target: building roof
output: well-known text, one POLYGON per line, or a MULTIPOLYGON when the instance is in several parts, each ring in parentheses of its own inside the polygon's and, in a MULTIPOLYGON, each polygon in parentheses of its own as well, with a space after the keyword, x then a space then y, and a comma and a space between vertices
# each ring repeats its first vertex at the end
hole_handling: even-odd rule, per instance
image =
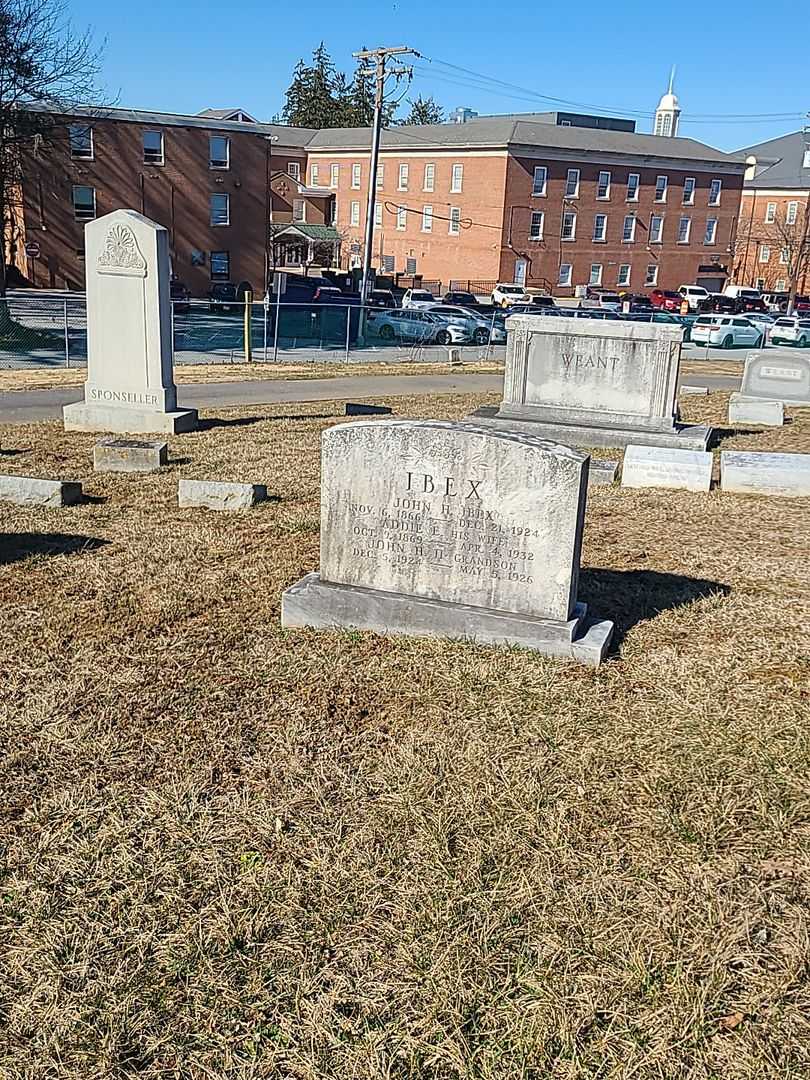
POLYGON ((336 241, 340 239, 340 234, 334 226, 294 222, 296 223, 280 223, 270 226, 271 235, 275 237, 291 232, 299 234, 309 239, 319 241, 336 241))
POLYGON ((242 108, 218 109, 209 109, 201 110, 197 115, 201 117, 206 117, 216 119, 237 119, 241 116, 247 119, 240 122, 246 122, 258 123, 252 115, 242 108))
POLYGON ((810 139, 806 143, 803 131, 796 131, 746 148, 739 153, 756 157, 764 165, 757 167, 754 178, 745 182, 745 188, 779 189, 810 188, 810 167, 804 167, 805 151, 810 150, 810 139))

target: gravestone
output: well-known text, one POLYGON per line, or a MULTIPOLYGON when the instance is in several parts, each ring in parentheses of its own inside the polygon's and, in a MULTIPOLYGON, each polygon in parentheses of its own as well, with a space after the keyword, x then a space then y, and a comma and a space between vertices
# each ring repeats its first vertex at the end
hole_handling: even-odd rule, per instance
POLYGON ((266 485, 248 483, 211 481, 187 479, 180 479, 178 483, 178 506, 183 507, 201 507, 217 510, 231 510, 246 509, 266 500, 268 496, 266 485))
POLYGON ((177 409, 176 390, 173 378, 173 352, 169 273, 168 230, 133 210, 118 210, 85 225, 85 244, 88 359, 84 401, 63 407, 65 430, 104 431, 124 433, 178 433, 196 429, 197 411, 177 409))
POLYGON ((720 456, 721 462, 721 486, 723 491, 742 493, 797 497, 810 496, 810 454, 728 451, 723 451, 720 456))
POLYGON ((116 472, 125 473, 157 471, 168 463, 168 444, 164 441, 147 441, 110 437, 105 437, 97 442, 94 448, 94 470, 100 472, 116 472))
POLYGON ((655 487, 709 492, 711 485, 713 456, 710 452, 684 450, 665 447, 653 447, 629 445, 625 453, 622 468, 622 486, 630 488, 655 487))
POLYGON ((576 598, 589 460, 583 453, 528 436, 442 421, 369 421, 344 424, 325 431, 322 438, 321 567, 282 594, 283 626, 346 626, 420 636, 467 638, 488 643, 512 643, 597 665, 603 656, 612 632, 612 623, 588 621, 586 609, 576 598))
POLYGON ((747 426, 784 426, 784 407, 782 401, 753 397, 746 397, 739 393, 735 392, 730 395, 728 417, 730 426, 740 424, 747 426))
POLYGON ((655 323, 629 323, 567 317, 520 315, 507 319, 508 338, 503 400, 499 408, 483 407, 467 418, 470 422, 491 424, 501 430, 519 431, 573 446, 625 446, 631 443, 706 451, 711 432, 710 427, 679 424, 676 396, 683 329, 679 326, 655 323))
POLYGON ((15 475, 0 475, 0 500, 21 505, 30 505, 44 507, 60 507, 74 505, 81 502, 83 497, 83 491, 81 482, 62 481, 15 475))
POLYGON ((748 354, 746 359, 740 394, 743 398, 755 398, 778 401, 810 407, 810 359, 803 356, 780 353, 775 356, 769 351, 748 354))

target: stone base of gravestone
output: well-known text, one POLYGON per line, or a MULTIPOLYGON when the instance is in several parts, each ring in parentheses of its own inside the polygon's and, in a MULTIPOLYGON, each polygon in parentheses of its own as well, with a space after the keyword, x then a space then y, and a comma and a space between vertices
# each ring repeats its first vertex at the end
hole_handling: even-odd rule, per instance
POLYGON ((711 487, 713 464, 713 455, 709 452, 629 445, 625 453, 622 468, 622 487, 631 488, 653 487, 708 492, 711 487))
POLYGON ((726 492, 794 497, 810 496, 810 454, 731 451, 723 451, 720 456, 721 462, 721 489, 726 492))
POLYGON ((0 500, 21 505, 27 505, 53 508, 74 505, 81 502, 83 497, 82 483, 70 482, 13 475, 14 476, 2 475, 0 479, 0 500))
POLYGON ((784 408, 781 400, 768 400, 763 398, 749 397, 735 391, 730 395, 728 420, 730 425, 742 424, 748 426, 784 426, 784 408))
POLYGON ((619 462, 615 460, 599 459, 590 458, 588 474, 588 487, 592 487, 612 485, 617 479, 619 467, 619 462))
POLYGON ((126 434, 179 434, 195 431, 198 426, 198 415, 196 410, 177 410, 165 412, 157 412, 146 409, 77 402, 63 407, 64 427, 66 431, 107 432, 126 434))
POLYGON ((178 483, 178 506, 183 507, 202 507, 215 510, 232 510, 247 509, 268 499, 267 486, 250 483, 226 482, 180 479, 178 483))
POLYGON ((94 470, 98 472, 113 472, 128 473, 157 471, 168 462, 168 447, 166 442, 158 441, 148 442, 116 438, 105 438, 96 443, 94 450, 94 470))

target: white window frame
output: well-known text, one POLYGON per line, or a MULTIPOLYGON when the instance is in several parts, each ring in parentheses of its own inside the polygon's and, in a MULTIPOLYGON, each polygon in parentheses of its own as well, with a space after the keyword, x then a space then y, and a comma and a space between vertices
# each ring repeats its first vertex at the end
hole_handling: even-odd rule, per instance
POLYGON ((376 180, 376 185, 377 189, 382 189, 384 186, 384 163, 380 162, 377 167, 376 180))
POLYGON ((634 243, 637 223, 637 215, 635 213, 631 214, 625 215, 622 231, 622 243, 634 243), (632 224, 629 237, 626 235, 627 231, 627 224, 630 220, 632 224))
POLYGON ((626 201, 629 202, 639 202, 640 178, 640 174, 636 173, 629 173, 628 175, 626 201), (631 181, 634 181, 634 185, 631 185, 631 181))
POLYGON ((695 202, 696 181, 696 177, 685 177, 684 181, 682 201, 682 205, 687 206, 693 206, 695 202))
POLYGON ((632 268, 631 264, 619 264, 617 275, 617 287, 629 287, 630 285, 632 268))
POLYGON ((461 207, 451 206, 449 210, 448 235, 453 236, 459 236, 461 229, 461 207))
POLYGON ((802 168, 806 169, 810 169, 810 148, 804 151, 802 168))
POLYGON ((598 176, 597 182, 596 199, 600 201, 606 201, 610 199, 611 181, 611 172, 607 170, 600 170, 598 176), (604 194, 599 193, 604 188, 604 194), (603 181, 604 176, 607 180, 603 181))
POLYGON ((298 223, 306 223, 306 201, 302 198, 294 198, 292 204, 292 221, 298 223))
POLYGON ((795 225, 798 217, 798 209, 799 205, 797 201, 790 201, 786 203, 785 225, 795 225))
POLYGON ((96 219, 97 215, 97 199, 96 190, 92 185, 72 185, 71 194, 74 219, 77 221, 88 221, 96 219), (75 192, 79 189, 85 189, 91 191, 93 196, 92 201, 93 204, 92 213, 88 213, 84 210, 80 211, 77 208, 75 192))
POLYGON ((381 227, 383 222, 383 204, 379 202, 375 202, 374 213, 374 227, 381 227))
POLYGON ((771 250, 769 245, 764 244, 760 246, 759 259, 759 263, 766 264, 770 262, 770 258, 771 250))
POLYGON ((565 190, 565 198, 579 198, 579 193, 581 173, 579 169, 575 168, 569 168, 567 172, 565 190))
POLYGON ((706 223, 706 228, 704 236, 704 246, 714 246, 717 241, 717 234, 718 218, 707 218, 706 223), (712 232, 710 236, 709 229, 710 222, 713 226, 712 232))
POLYGON ((361 178, 362 174, 361 167, 361 163, 352 163, 351 170, 351 179, 350 184, 352 190, 360 190, 361 186, 361 178))
POLYGON ((691 218, 687 216, 681 216, 679 219, 678 228, 677 243, 686 245, 690 243, 691 231, 691 218), (685 235, 682 235, 684 222, 686 223, 685 235))
POLYGON ((532 197, 546 197, 548 176, 548 168, 545 166, 535 166, 533 171, 532 192, 532 197), (538 183, 540 178, 543 183, 538 183))
POLYGON ((296 161, 287 162, 287 174, 296 181, 300 183, 301 178, 300 163, 296 161))
POLYGON ((226 192, 214 192, 209 194, 209 223, 212 228, 226 227, 230 225, 230 194, 226 192), (225 220, 221 221, 214 221, 215 212, 214 211, 214 204, 213 200, 224 200, 225 209, 225 220))
POLYGON ((423 175, 423 191, 428 192, 433 192, 435 189, 435 163, 429 162, 431 163, 425 163, 423 175))
POLYGON ((658 263, 653 264, 648 264, 645 271, 645 287, 653 287, 657 285, 658 277, 658 263))
POLYGON ((659 244, 663 243, 663 239, 664 219, 663 215, 657 214, 651 214, 649 228, 649 244, 659 244))
POLYGON ((596 213, 594 216, 592 242, 597 243, 604 243, 607 239, 607 235, 608 215, 604 213, 596 213), (601 218, 602 224, 601 235, 597 235, 597 223, 601 218))
POLYGON ((461 193, 463 190, 463 164, 459 163, 456 163, 451 166, 451 172, 450 193, 461 193))
POLYGON ((577 215, 576 211, 570 210, 564 210, 561 223, 561 240, 564 242, 572 242, 576 240, 576 235, 577 215), (565 236, 565 225, 567 216, 571 218, 571 224, 570 235, 565 236))
POLYGON ((783 247, 780 251, 779 261, 781 265, 789 265, 789 252, 788 248, 783 247))
POLYGON ((769 224, 774 223, 777 210, 777 203, 773 202, 767 202, 766 206, 764 219, 764 223, 769 224))
POLYGON ((603 264, 591 264, 590 267, 589 280, 588 284, 594 286, 598 286, 602 284, 603 272, 603 264), (595 269, 598 271, 596 275, 594 273, 595 269))
POLYGON ((147 129, 142 132, 142 145, 143 163, 152 166, 163 166, 165 163, 165 154, 164 135, 162 131, 157 129, 147 129), (147 150, 145 139, 147 135, 157 135, 159 139, 159 150, 157 151, 151 149, 147 150), (159 154, 159 158, 147 158, 147 153, 154 154, 159 154))
POLYGON ((572 280, 572 264, 568 263, 560 263, 558 275, 558 287, 570 287, 572 280), (563 272, 567 270, 567 274, 563 272))
POLYGON ((329 188, 335 189, 339 187, 340 175, 340 167, 339 163, 332 163, 330 166, 330 177, 329 188))
POLYGON ((424 233, 432 233, 433 229, 433 206, 428 204, 424 204, 422 210, 421 231, 424 233))
POLYGON ((529 240, 538 241, 543 241, 544 223, 544 211, 532 211, 530 219, 529 240))
POLYGON ((776 282, 775 287, 775 291, 780 292, 786 291, 786 279, 782 278, 778 278, 776 282))
POLYGON ((350 227, 360 227, 360 204, 359 200, 352 200, 350 204, 350 219, 349 223, 350 227))
POLYGON ((407 224, 407 209, 402 206, 397 207, 396 220, 396 231, 405 231, 407 224))
POLYGON ((656 175, 656 180, 653 201, 659 204, 663 204, 667 202, 668 180, 668 176, 663 174, 656 175), (663 185, 659 182, 663 181, 663 185))
POLYGON ((409 183, 409 167, 408 163, 400 163, 398 169, 398 191, 407 191, 409 183))
POLYGON ((319 166, 317 163, 313 163, 310 168, 310 182, 312 186, 318 186, 319 176, 319 166))
POLYGON ((720 205, 722 193, 722 179, 718 178, 714 178, 711 180, 708 198, 708 205, 711 207, 715 207, 720 205))
POLYGON ((209 169, 221 171, 226 171, 230 169, 230 161, 231 141, 229 137, 224 135, 209 135, 209 169), (214 140, 222 140, 225 145, 225 157, 215 157, 213 153, 213 144, 214 140))
MULTIPOLYGON (((69 125, 68 132, 70 155, 73 160, 95 160, 94 133, 92 126, 88 124, 76 124, 69 125), (74 130, 79 131, 86 132, 89 137, 89 148, 86 150, 82 148, 78 149, 74 148, 73 136, 74 130)), ((88 186, 86 185, 76 185, 79 186, 88 186)))

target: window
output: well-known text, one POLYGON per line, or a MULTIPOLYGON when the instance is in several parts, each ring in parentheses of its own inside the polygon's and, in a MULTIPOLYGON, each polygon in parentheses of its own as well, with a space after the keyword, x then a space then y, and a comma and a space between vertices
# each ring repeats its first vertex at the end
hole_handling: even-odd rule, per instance
POLYGON ((209 167, 213 169, 229 169, 230 142, 229 138, 222 136, 209 136, 209 167))
POLYGON ((145 164, 158 165, 164 165, 164 153, 163 134, 159 131, 144 131, 142 139, 143 141, 143 160, 145 164))
POLYGON ((547 187, 547 167, 542 166, 534 167, 532 196, 545 196, 547 187))
POLYGON ((407 212, 405 207, 397 207, 396 224, 396 229, 403 232, 406 228, 407 218, 407 212))
POLYGON ((572 211, 564 211, 562 218, 561 239, 571 241, 575 239, 576 231, 576 213, 572 211))
POLYGON ((574 198, 578 197, 579 191, 580 173, 580 169, 568 169, 567 174, 565 193, 565 197, 570 198, 574 198))
POLYGON ((312 164, 310 172, 310 181, 312 186, 317 186, 319 182, 319 166, 316 164, 312 164))
POLYGON ((683 194, 683 205, 694 205, 696 181, 695 178, 688 177, 684 179, 683 194))
POLYGON ((350 205, 350 226, 354 227, 358 227, 360 223, 360 205, 359 201, 352 201, 350 205))
POLYGON ((87 186, 73 186, 72 191, 72 199, 75 219, 79 221, 93 220, 96 216, 96 203, 95 188, 87 186))
POLYGON ((767 264, 770 260, 770 247, 767 245, 763 245, 760 247, 759 260, 760 263, 767 264))
POLYGON ((648 264, 645 277, 645 286, 654 286, 657 284, 658 264, 648 264))
POLYGON ((660 202, 665 202, 667 193, 668 179, 666 175, 660 175, 656 177, 655 197, 655 201, 660 202))
POLYGON ((338 217, 338 202, 336 197, 332 199, 331 209, 330 222, 333 226, 337 225, 338 217))
POLYGON ((429 205, 424 205, 422 213, 421 231, 428 233, 432 231, 433 207, 429 205))
POLYGON ((530 240, 542 240, 543 236, 544 216, 544 212, 532 212, 531 216, 529 236, 530 240))
POLYGON ((785 219, 787 225, 795 225, 797 219, 798 209, 798 202, 794 201, 787 202, 786 216, 785 219))
POLYGON ((638 201, 639 195, 640 174, 631 173, 628 175, 627 192, 627 201, 638 201))
POLYGON ((572 277, 572 264, 561 263, 559 268, 558 281, 558 286, 570 286, 572 277))
POLYGON ((78 159, 92 160, 94 156, 93 132, 91 127, 86 125, 69 125, 69 135, 71 158, 78 159))
POLYGON ((392 255, 383 255, 382 260, 382 268, 385 273, 390 274, 394 272, 395 268, 395 257, 392 255))
POLYGON ((620 264, 618 269, 617 278, 617 286, 630 286, 631 264, 620 264))
POLYGON ((593 237, 592 238, 594 242, 604 242, 606 238, 607 218, 607 214, 596 214, 594 218, 593 233, 593 237))
POLYGON ((303 199, 294 199, 293 201, 292 218, 293 222, 305 222, 305 204, 303 199))
POLYGON ((789 265, 789 253, 788 249, 783 247, 780 252, 780 264, 785 265, 789 265))
POLYGON ((461 209, 458 207, 450 207, 450 217, 448 231, 449 235, 454 236, 460 235, 461 217, 461 209))
POLYGON ((704 241, 704 245, 712 245, 716 242, 717 224, 717 218, 708 218, 706 222, 706 227, 704 241))
POLYGON ((591 264, 590 270, 589 283, 591 285, 600 285, 602 281, 602 264, 591 264))
POLYGON ((765 279, 761 277, 756 279, 756 287, 760 292, 764 291, 765 287, 765 279))
POLYGON ((361 183, 361 163, 353 163, 351 167, 351 189, 360 189, 361 183))
POLYGON ((225 251, 212 251, 210 254, 210 273, 212 279, 229 280, 230 276, 230 263, 229 252, 225 251))
POLYGON ((628 243, 634 242, 635 237, 636 221, 637 220, 635 214, 630 214, 625 216, 623 226, 622 241, 628 243))
POLYGON ((774 222, 777 208, 777 204, 773 202, 768 202, 766 206, 764 222, 769 224, 774 222))
POLYGON ((783 277, 776 280, 775 290, 778 292, 782 292, 786 291, 786 281, 783 277))
POLYGON ((335 163, 330 165, 330 188, 336 188, 339 186, 340 165, 335 163))
POLYGON ((383 215, 383 207, 382 203, 375 203, 374 212, 374 224, 376 228, 382 225, 383 215))
POLYGON ((722 180, 718 179, 714 179, 711 181, 708 204, 710 206, 718 206, 720 202, 722 187, 722 180))
POLYGON ((663 225, 664 221, 663 216, 653 214, 650 219, 649 234, 649 243, 662 243, 663 225))
POLYGON ((217 193, 209 195, 210 222, 211 226, 226 226, 230 224, 229 217, 229 195, 226 193, 217 193))
POLYGON ((682 216, 679 220, 678 233, 678 244, 688 244, 690 239, 691 225, 691 218, 682 216))
POLYGON ((453 164, 451 172, 451 182, 450 189, 451 193, 459 193, 462 191, 463 183, 463 164, 453 164))
POLYGON ((409 181, 409 167, 407 163, 403 163, 399 165, 398 178, 398 190, 407 190, 409 181))
POLYGON ((424 165, 423 191, 432 192, 434 191, 435 174, 435 164, 429 163, 424 165))
POLYGON ((810 149, 804 151, 803 162, 802 168, 806 169, 810 169, 810 149))
POLYGON ((382 189, 384 185, 384 164, 380 163, 377 167, 376 178, 376 185, 378 189, 382 189))
POLYGON ((287 167, 287 174, 300 183, 300 163, 296 162, 288 162, 287 167))
POLYGON ((598 176, 597 189, 597 199, 605 200, 610 198, 611 175, 610 171, 600 171, 598 176))
POLYGON ((416 273, 417 265, 416 258, 412 257, 407 257, 405 271, 406 275, 415 275, 416 273))

